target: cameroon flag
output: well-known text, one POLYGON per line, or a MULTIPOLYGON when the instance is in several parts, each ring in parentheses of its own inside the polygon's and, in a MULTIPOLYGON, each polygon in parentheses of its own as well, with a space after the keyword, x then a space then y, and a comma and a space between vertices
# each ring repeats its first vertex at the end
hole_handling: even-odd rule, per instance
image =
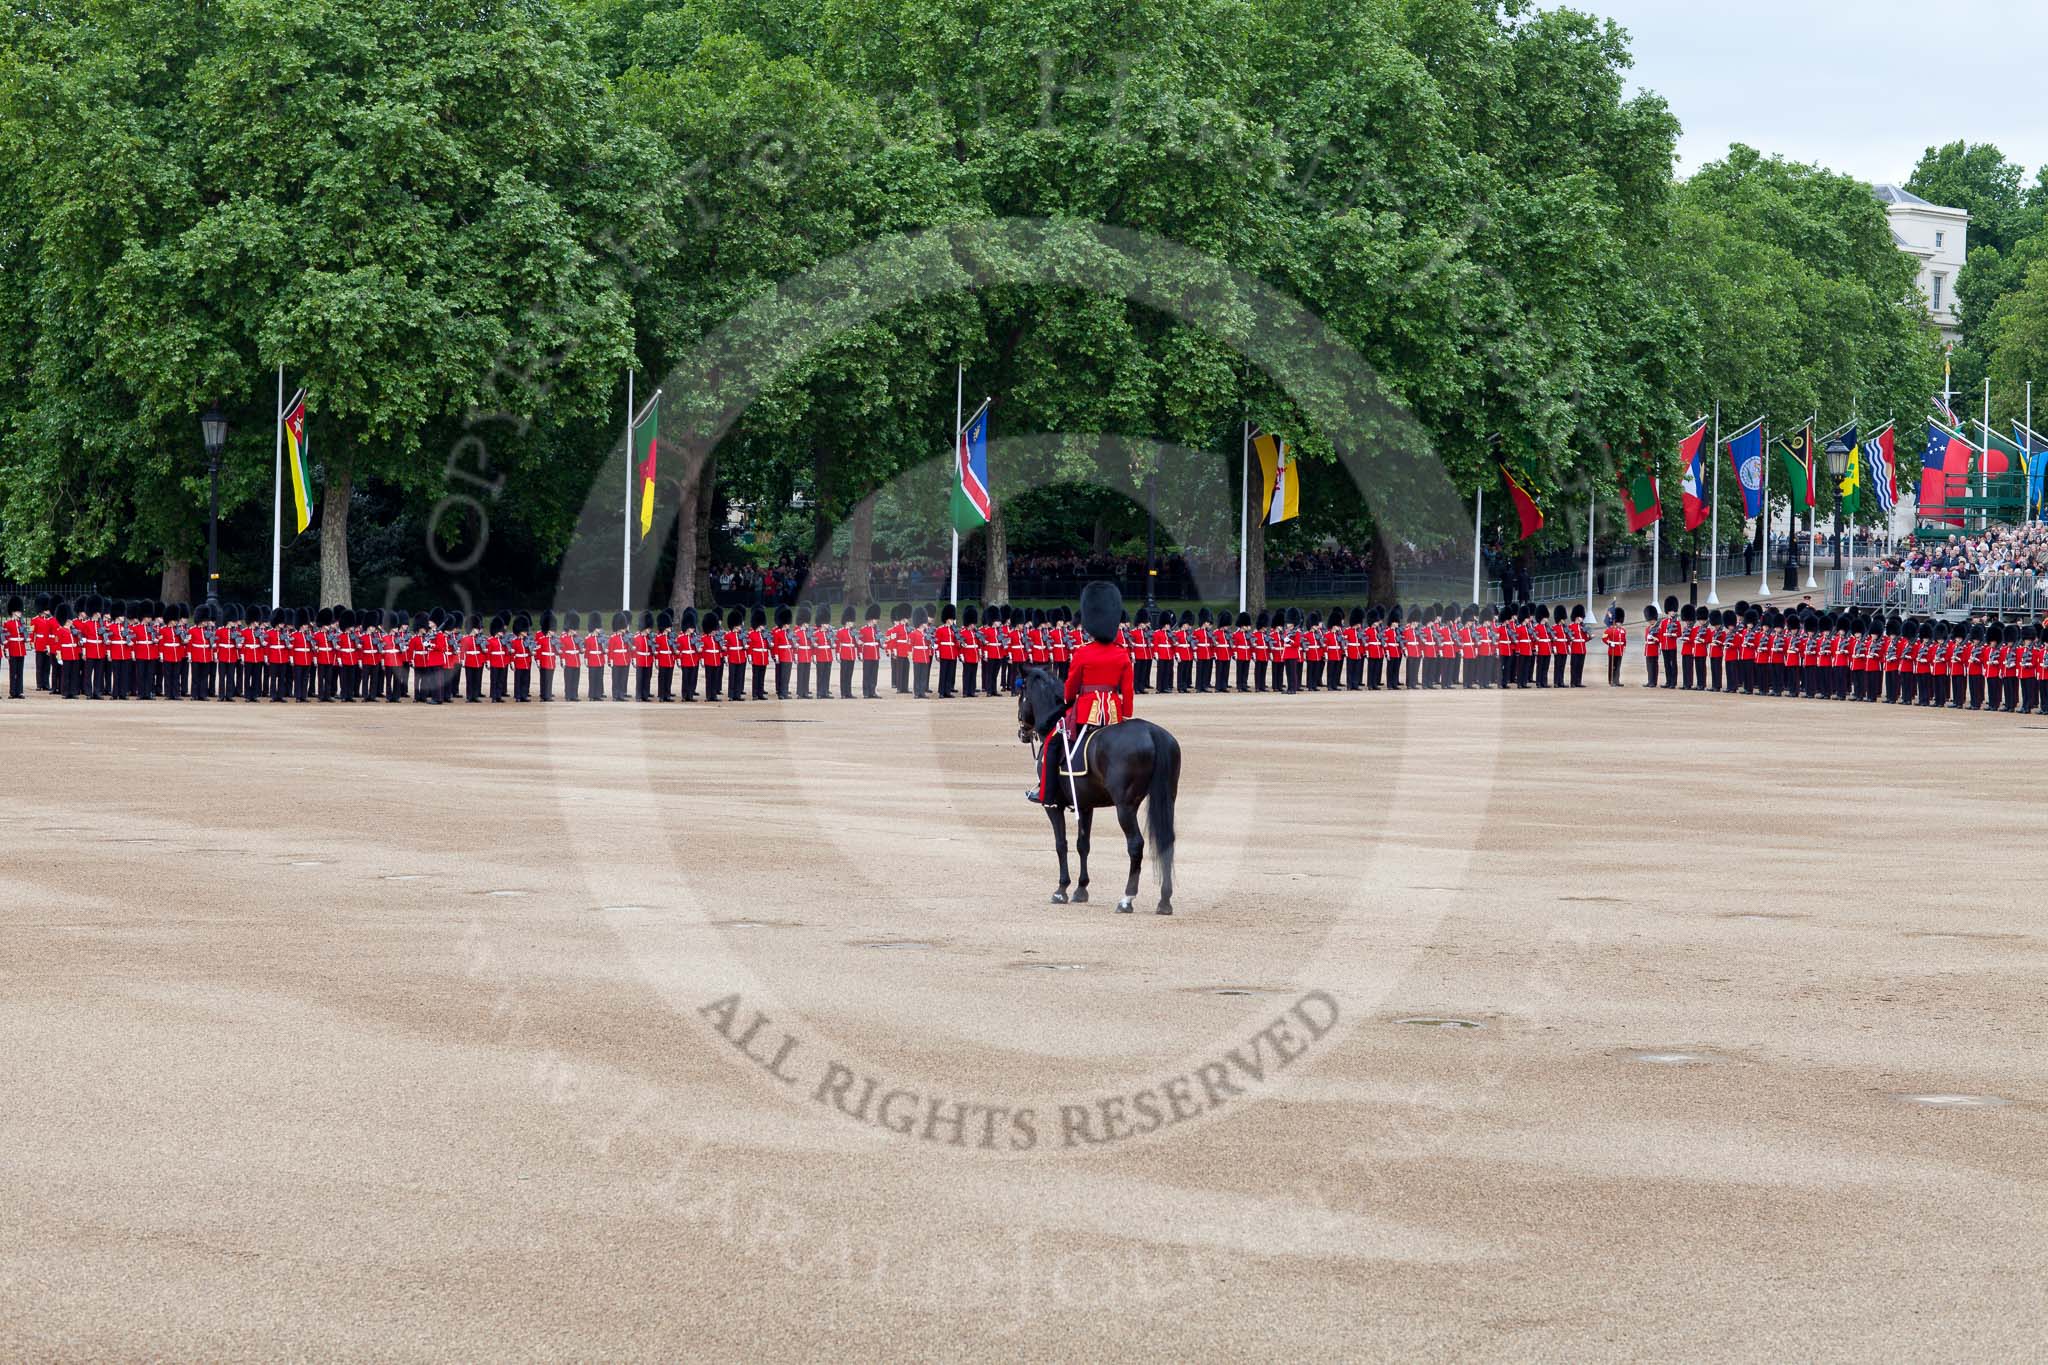
POLYGON ((639 469, 640 500, 639 509, 639 525, 640 537, 643 541, 650 533, 653 521, 657 464, 659 400, 659 394, 649 402, 633 432, 634 450, 645 453, 639 469))
POLYGON ((291 484, 294 500, 297 532, 303 534, 309 527, 312 502, 305 430, 305 395, 302 390, 284 414, 283 422, 291 484))

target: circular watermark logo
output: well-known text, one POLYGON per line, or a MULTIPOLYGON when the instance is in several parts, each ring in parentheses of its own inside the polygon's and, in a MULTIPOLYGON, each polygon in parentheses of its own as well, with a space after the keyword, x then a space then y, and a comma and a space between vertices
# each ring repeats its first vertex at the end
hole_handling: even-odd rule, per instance
MULTIPOLYGON (((778 827, 764 830, 746 904, 732 903, 729 877, 710 874, 709 815, 748 775, 732 768, 678 773, 662 745, 641 745, 599 798, 562 800, 571 858, 641 976, 713 1046, 772 1093, 826 1123, 852 1124, 881 1137, 976 1153, 1084 1151, 1178 1130, 1278 1093, 1375 1012, 1460 886, 1486 817, 1484 799, 1448 811, 1428 798, 1446 761, 1440 715, 1424 707, 1359 707, 1354 720, 1375 734, 1373 768, 1351 767, 1339 742, 1315 780, 1369 791, 1368 816, 1343 835, 1361 852, 1312 932, 1292 937, 1284 988, 1244 988, 1220 1027, 1213 1011, 1166 1039, 1097 1040, 1069 1049, 1072 1076, 1022 1093, 994 1093, 971 1068, 950 1066, 937 1039, 990 1048, 1026 1020, 984 1017, 957 990, 935 991, 928 1007, 958 1013, 941 1028, 906 1011, 898 1043, 874 1043, 892 1030, 843 1026, 864 969, 854 952, 924 952, 937 944, 906 938, 851 944, 844 977, 828 983, 784 965, 761 931, 830 885, 938 884, 980 916, 1047 916, 1043 900, 995 903, 960 871, 1019 856, 952 800, 923 800, 906 816, 922 866, 877 866, 879 797, 944 791, 951 711, 928 706, 859 772, 812 765, 796 727, 761 726, 750 768, 778 771, 778 827), (1398 908, 1409 931, 1375 949, 1365 972, 1357 949, 1364 918, 1398 908), (621 829, 645 832, 630 866, 617 858, 621 829)), ((819 266, 739 312, 661 382, 663 446, 709 453, 757 399, 817 355, 907 304, 977 290, 1049 285, 1131 305, 1229 348, 1335 456, 1312 476, 1348 482, 1370 510, 1382 546, 1471 546, 1472 523, 1428 435, 1348 344, 1288 297, 1214 259, 1153 236, 1088 224, 1002 220, 887 238, 819 266)), ((1262 512, 1244 467, 1233 490, 1227 456, 1090 431, 991 437, 991 467, 1042 473, 998 482, 998 499, 1053 478, 1147 500, 1174 541, 1214 528, 1219 498, 1230 530, 1262 512)), ((1286 836, 1268 826, 1274 795, 1260 769, 1255 698, 1245 697, 1245 740, 1232 755, 1187 747, 1180 823, 1210 832, 1198 850, 1178 848, 1182 914, 1227 915, 1233 907, 1204 888, 1230 885, 1256 843, 1286 836)), ((617 599, 620 583, 618 484, 602 477, 592 489, 556 598, 565 610, 617 599)), ((1049 883, 1053 849, 1043 816, 1016 798, 1032 771, 1019 752, 1011 701, 986 702, 990 770, 1001 769, 1020 833, 1040 839, 1049 883)), ((1475 691, 1458 700, 1460 778, 1468 795, 1491 774, 1503 720, 1499 692, 1475 691)), ((928 459, 901 470, 875 497, 943 498, 957 457, 941 431, 928 459)), ((636 610, 647 604, 656 555, 637 553, 629 589, 636 610)), ((674 722, 667 710, 634 708, 623 715, 650 737, 674 722)), ((857 706, 831 715, 833 724, 858 728, 869 717, 857 706)), ((1235 596, 1193 569, 1202 598, 1235 596)), ((813 563, 814 585, 840 566, 813 563)), ((1059 914, 1109 914, 1107 904, 1059 914)), ((1034 1075, 1062 1069, 1042 1057, 1034 1075)))

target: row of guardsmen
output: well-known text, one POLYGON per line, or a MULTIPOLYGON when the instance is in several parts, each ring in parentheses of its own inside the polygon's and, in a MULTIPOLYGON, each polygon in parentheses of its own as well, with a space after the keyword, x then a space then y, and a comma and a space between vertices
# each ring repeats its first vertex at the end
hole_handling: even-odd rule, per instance
POLYGON ((1950 621, 1892 613, 1765 608, 1741 601, 1728 610, 1682 606, 1672 596, 1660 614, 1654 606, 1645 608, 1645 661, 1649 685, 1672 690, 1853 701, 2032 714, 2048 713, 2048 630, 2040 623, 1950 621))
MULTIPOLYGON (((828 699, 835 695, 877 698, 885 661, 894 691, 925 697, 936 665, 939 697, 1003 694, 1020 668, 1042 667, 1060 675, 1083 639, 1070 608, 898 606, 885 625, 880 609, 790 607, 694 611, 474 614, 323 607, 270 609, 87 597, 72 601, 38 598, 32 616, 13 598, 0 625, 0 650, 8 657, 10 697, 24 695, 24 657, 33 657, 36 689, 65 697, 294 702, 523 702, 563 700, 828 699)), ((1175 693, 1581 686, 1588 639, 1582 608, 1432 606, 1245 613, 1141 610, 1121 622, 1118 641, 1132 654, 1138 691, 1175 693)))

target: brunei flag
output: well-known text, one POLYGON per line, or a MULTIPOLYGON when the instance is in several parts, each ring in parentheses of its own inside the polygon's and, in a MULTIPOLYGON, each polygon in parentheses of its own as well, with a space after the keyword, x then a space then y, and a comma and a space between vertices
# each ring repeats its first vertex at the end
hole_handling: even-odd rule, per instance
POLYGON ((1545 525, 1543 514, 1531 495, 1502 462, 1499 467, 1501 475, 1506 483, 1520 523, 1520 539, 1527 540, 1545 525))
POLYGON ((1254 438, 1253 445, 1262 469, 1263 485, 1266 491, 1266 524, 1279 524, 1296 518, 1299 514, 1299 483, 1296 463, 1283 440, 1270 434, 1262 433, 1254 438))
POLYGON ((288 469, 294 502, 296 533, 303 533, 309 528, 312 502, 307 440, 305 433, 305 391, 301 390, 287 407, 281 418, 285 440, 288 469))
POLYGON ((642 411, 633 428, 633 451, 642 456, 638 470, 639 504, 638 520, 640 537, 643 541, 650 533, 653 521, 657 467, 658 431, 660 391, 642 411))

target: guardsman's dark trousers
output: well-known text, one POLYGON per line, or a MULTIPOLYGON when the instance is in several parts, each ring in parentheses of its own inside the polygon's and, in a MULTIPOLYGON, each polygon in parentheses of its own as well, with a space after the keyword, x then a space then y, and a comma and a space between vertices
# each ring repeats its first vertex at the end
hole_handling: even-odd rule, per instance
POLYGON ((879 660, 862 659, 861 663, 862 671, 862 699, 876 699, 879 676, 879 660))
MULTIPOLYGON (((816 685, 815 699, 829 700, 831 696, 832 663, 829 658, 815 663, 816 685)), ((969 687, 969 695, 972 695, 972 684, 970 680, 969 687)))
POLYGON ((752 687, 751 698, 758 701, 768 699, 766 691, 768 665, 756 663, 752 665, 752 687))
POLYGON ((795 663, 796 691, 799 699, 811 699, 810 683, 812 667, 811 661, 807 658, 795 663))
POLYGON ((789 700, 789 687, 792 664, 778 660, 774 665, 774 680, 775 696, 777 700, 789 700))
POLYGON ((23 699, 24 693, 25 659, 21 656, 13 656, 8 659, 8 685, 10 698, 17 700, 23 699))
POLYGON ((842 699, 854 699, 854 677, 855 661, 848 659, 839 661, 840 695, 842 699))
POLYGON ((958 667, 957 659, 941 659, 939 663, 939 673, 938 696, 949 700, 954 694, 956 674, 958 667))
POLYGON ((1658 655, 1646 653, 1645 658, 1647 674, 1646 686, 1655 689, 1658 685, 1658 655))
POLYGON ((611 699, 616 702, 628 701, 629 692, 628 665, 614 664, 610 666, 610 677, 611 699))

